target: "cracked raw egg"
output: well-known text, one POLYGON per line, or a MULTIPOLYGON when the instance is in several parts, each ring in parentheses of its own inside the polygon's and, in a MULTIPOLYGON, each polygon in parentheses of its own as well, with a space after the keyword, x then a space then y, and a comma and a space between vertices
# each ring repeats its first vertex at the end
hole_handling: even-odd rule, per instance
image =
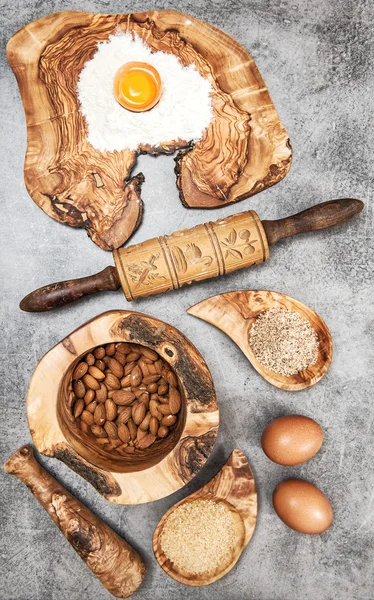
POLYGON ((136 112, 148 111, 157 104, 161 96, 161 79, 157 70, 150 64, 143 62, 128 62, 119 69, 116 74, 114 80, 114 93, 117 100, 123 107, 131 111, 136 112))

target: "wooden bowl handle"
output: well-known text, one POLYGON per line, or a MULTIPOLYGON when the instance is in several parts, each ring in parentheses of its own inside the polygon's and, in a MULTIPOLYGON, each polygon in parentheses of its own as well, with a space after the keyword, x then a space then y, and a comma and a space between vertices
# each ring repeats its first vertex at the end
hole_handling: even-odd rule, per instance
POLYGON ((32 292, 22 299, 20 306, 21 310, 29 312, 40 312, 52 310, 56 308, 64 306, 82 297, 101 291, 116 291, 121 287, 116 268, 112 266, 109 266, 97 274, 81 278, 50 284, 40 288, 32 292))
POLYGON ((127 598, 133 594, 141 583, 145 575, 146 567, 140 555, 124 540, 64 488, 36 461, 32 449, 27 446, 23 446, 7 460, 4 467, 6 472, 16 475, 30 490, 35 497, 41 504, 69 542, 91 570, 111 594, 119 598, 127 598))
POLYGON ((262 221, 269 245, 273 244, 280 240, 300 233, 304 233, 332 227, 344 223, 362 211, 364 207, 364 203, 356 199, 338 199, 322 203, 308 209, 292 216, 273 221, 262 221))

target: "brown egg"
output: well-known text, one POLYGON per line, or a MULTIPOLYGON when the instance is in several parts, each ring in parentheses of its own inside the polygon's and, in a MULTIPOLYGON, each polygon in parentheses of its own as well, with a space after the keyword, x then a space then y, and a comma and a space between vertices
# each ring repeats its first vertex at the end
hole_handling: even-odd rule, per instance
POLYGON ((323 440, 323 431, 319 424, 312 419, 301 415, 291 415, 277 418, 266 427, 263 433, 261 442, 263 450, 270 460, 276 463, 287 466, 292 466, 300 464, 308 460, 316 454, 321 447, 323 440))
POLYGON ((319 534, 325 531, 331 526, 333 519, 333 513, 332 508, 328 500, 321 490, 306 480, 288 479, 278 484, 273 494, 273 502, 274 508, 279 518, 289 527, 299 532, 309 534, 319 534))

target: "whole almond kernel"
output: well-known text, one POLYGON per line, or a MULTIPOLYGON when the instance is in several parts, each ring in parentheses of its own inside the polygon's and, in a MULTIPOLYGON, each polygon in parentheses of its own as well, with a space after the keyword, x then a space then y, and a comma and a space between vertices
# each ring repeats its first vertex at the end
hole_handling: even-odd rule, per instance
POLYGON ((158 407, 159 412, 163 415, 167 415, 171 414, 171 412, 169 404, 160 404, 158 407))
POLYGON ((133 421, 131 417, 127 423, 128 429, 129 427, 130 435, 132 440, 135 440, 137 435, 137 427, 133 421))
POLYGON ((105 423, 106 417, 106 411, 104 405, 105 404, 99 403, 101 404, 97 404, 97 405, 94 412, 94 420, 95 424, 101 426, 105 423))
POLYGON ((136 365, 132 371, 131 374, 131 385, 134 387, 139 386, 142 380, 142 373, 140 368, 136 365))
POLYGON ((135 445, 137 446, 140 440, 144 438, 147 434, 147 431, 144 431, 139 428, 138 427, 137 436, 137 437, 135 441, 135 445))
POLYGON ((95 391, 90 389, 85 393, 84 400, 86 406, 90 404, 95 398, 96 393, 95 392, 95 391))
POLYGON ((76 380, 73 385, 74 394, 79 398, 84 398, 86 391, 85 385, 84 385, 83 381, 79 379, 80 380, 76 380))
POLYGON ((85 362, 81 362, 80 361, 74 370, 72 377, 73 380, 80 379, 85 375, 88 370, 88 364, 85 362))
POLYGON ((121 379, 120 383, 122 388, 130 387, 131 383, 131 373, 121 379))
POLYGON ((143 378, 142 382, 145 386, 146 385, 154 383, 160 379, 160 375, 158 374, 150 374, 143 378))
POLYGON ((118 437, 118 432, 117 425, 110 421, 106 421, 104 428, 108 435, 111 439, 117 439, 118 437))
POLYGON ((122 365, 123 368, 126 363, 126 355, 121 353, 121 352, 116 351, 115 356, 114 354, 114 359, 122 365))
POLYGON ((152 416, 150 420, 149 427, 150 433, 156 436, 158 431, 159 426, 159 422, 157 418, 153 416, 152 416))
POLYGON ((104 403, 108 396, 108 391, 106 387, 103 383, 102 383, 101 382, 99 390, 96 391, 96 395, 95 397, 98 402, 104 403))
POLYGON ((180 394, 177 389, 173 388, 171 388, 169 394, 169 401, 170 413, 173 414, 177 414, 179 411, 181 407, 181 399, 180 394))
POLYGON ((175 388, 179 387, 178 386, 177 378, 173 372, 169 370, 167 373, 166 380, 168 381, 169 385, 175 388))
POLYGON ((162 374, 162 370, 163 364, 161 360, 162 359, 158 359, 158 360, 154 362, 154 366, 157 373, 162 374))
POLYGON ((86 410, 84 410, 81 414, 80 418, 81 418, 82 421, 88 425, 93 425, 94 423, 94 419, 92 413, 86 410))
POLYGON ((102 360, 105 355, 105 351, 104 347, 97 347, 93 352, 94 358, 102 360))
POLYGON ((113 400, 109 399, 105 401, 105 409, 106 419, 109 421, 113 421, 117 416, 117 406, 113 400))
POLYGON ((84 400, 82 399, 78 399, 75 404, 74 407, 74 413, 73 413, 75 418, 79 417, 83 411, 85 406, 84 400))
POLYGON ((167 393, 169 389, 169 385, 166 383, 161 383, 158 387, 157 393, 161 396, 167 394, 167 393))
POLYGON ((150 364, 148 365, 149 373, 150 375, 154 374, 158 374, 156 369, 155 364, 150 364))
POLYGON ((120 342, 122 343, 118 343, 116 347, 116 351, 121 353, 126 354, 130 353, 131 349, 129 344, 124 342, 120 342))
POLYGON ((81 429, 84 433, 88 433, 90 429, 88 424, 84 423, 86 422, 81 421, 80 423, 80 427, 81 429))
POLYGON ((142 422, 145 416, 146 412, 146 408, 144 404, 140 402, 138 404, 134 404, 132 411, 132 418, 135 424, 138 425, 142 422))
POLYGON ((177 421, 177 417, 175 415, 171 414, 170 415, 166 415, 162 418, 161 423, 161 425, 165 425, 165 426, 169 427, 173 426, 176 422, 177 421))
POLYGON ((94 366, 101 370, 103 373, 106 367, 106 366, 103 360, 99 359, 97 359, 94 366))
POLYGON ((94 401, 92 402, 86 406, 86 410, 91 413, 94 414, 95 408, 96 410, 97 403, 98 402, 94 401))
POLYGON ((140 449, 145 449, 152 445, 155 441, 156 440, 156 436, 149 433, 138 442, 137 447, 140 449))
POLYGON ((124 443, 128 443, 129 442, 131 438, 129 429, 128 428, 125 424, 119 424, 118 427, 118 436, 124 443))
POLYGON ((157 393, 158 391, 158 387, 157 383, 152 383, 147 385, 147 391, 150 393, 157 393))
POLYGON ((127 406, 125 407, 120 407, 118 410, 119 413, 117 419, 117 423, 119 424, 121 423, 126 424, 130 418, 132 413, 132 408, 131 406, 127 406))
POLYGON ((138 360, 140 356, 140 353, 136 352, 130 352, 127 356, 127 362, 129 363, 138 360))
POLYGON ((114 358, 110 357, 107 363, 107 365, 110 370, 117 378, 121 379, 123 376, 123 366, 114 358))
POLYGON ((116 351, 116 347, 114 343, 110 343, 105 346, 105 351, 107 356, 112 356, 114 355, 116 351))
POLYGON ((100 383, 91 375, 87 373, 88 374, 84 375, 82 380, 85 386, 90 389, 96 390, 100 389, 100 383))
POLYGON ((142 372, 143 377, 147 376, 149 373, 148 366, 145 361, 141 358, 140 358, 138 362, 138 364, 142 372))
POLYGON ((130 391, 126 390, 117 390, 113 393, 112 398, 117 405, 124 406, 130 405, 135 399, 135 395, 130 391))
POLYGON ((138 400, 144 404, 145 404, 146 408, 148 408, 149 404, 149 397, 148 393, 144 393, 139 396, 138 400))
POLYGON ((141 347, 141 354, 146 357, 153 361, 153 362, 158 360, 159 356, 155 351, 149 348, 145 347, 141 347))
POLYGON ((161 425, 158 430, 157 436, 160 438, 164 438, 168 436, 169 431, 168 427, 164 425, 161 425))
POLYGON ((85 357, 85 361, 89 366, 94 365, 95 361, 95 358, 93 354, 92 353, 88 353, 85 357))
MULTIPOLYGON (((124 370, 124 376, 131 374, 131 372, 135 366, 137 364, 133 361, 126 364, 124 370)), ((130 379, 131 381, 131 378, 130 379)))
POLYGON ((142 385, 143 386, 138 387, 134 387, 133 386, 132 391, 137 399, 138 398, 143 394, 146 393, 146 387, 142 385))
POLYGON ((105 378, 104 382, 107 387, 113 389, 119 390, 121 387, 120 380, 112 373, 108 373, 105 378))
POLYGON ((94 425, 91 425, 91 430, 94 435, 99 438, 107 438, 107 434, 104 428, 96 424, 92 424, 94 425))
POLYGON ((97 380, 101 381, 102 380, 105 378, 105 375, 102 370, 101 370, 97 367, 95 365, 88 367, 88 373, 97 380))
POLYGON ((158 411, 159 406, 158 402, 154 400, 151 400, 149 404, 149 409, 152 415, 153 416, 160 420, 162 419, 162 414, 158 411))
POLYGON ((142 421, 139 426, 139 429, 143 431, 148 431, 151 418, 152 418, 152 416, 150 412, 148 412, 142 421))

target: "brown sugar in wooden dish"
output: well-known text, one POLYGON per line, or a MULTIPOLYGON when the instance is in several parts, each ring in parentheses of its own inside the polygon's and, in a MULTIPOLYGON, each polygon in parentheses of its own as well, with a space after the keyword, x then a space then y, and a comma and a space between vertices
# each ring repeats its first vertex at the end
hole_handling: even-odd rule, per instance
POLYGON ((188 207, 212 208, 236 202, 279 182, 289 171, 291 160, 291 148, 288 136, 278 116, 268 91, 253 59, 243 47, 227 34, 185 13, 163 10, 128 14, 98 14, 70 11, 49 15, 26 25, 12 37, 7 46, 7 56, 18 82, 26 116, 28 142, 24 172, 26 186, 32 199, 51 217, 70 226, 84 228, 95 243, 107 250, 121 247, 139 225, 142 217, 141 185, 144 179, 142 174, 131 176, 139 153, 170 154, 179 149, 175 169, 181 201, 188 207), (193 64, 201 75, 210 81, 213 87, 212 105, 214 117, 200 141, 191 146, 188 140, 162 140, 156 145, 143 144, 138 150, 100 151, 89 143, 86 124, 80 109, 76 90, 79 75, 87 61, 93 57, 99 42, 105 41, 117 31, 135 33, 153 52, 158 51, 176 55, 184 67, 193 64))
POLYGON ((251 469, 245 456, 240 450, 235 449, 225 464, 211 481, 195 492, 170 508, 162 518, 156 528, 153 538, 153 550, 158 563, 169 576, 182 583, 193 586, 202 586, 215 582, 233 568, 253 534, 257 515, 257 497, 255 484, 251 469), (195 525, 191 525, 191 518, 195 520, 195 525))
POLYGON ((217 435, 219 419, 218 407, 212 379, 204 359, 188 339, 174 327, 147 315, 130 311, 110 311, 99 316, 74 331, 53 348, 41 359, 31 379, 27 400, 27 411, 29 426, 35 446, 42 453, 60 459, 85 478, 109 501, 122 504, 135 504, 152 501, 167 496, 187 483, 201 469, 211 452, 217 435), (160 400, 168 395, 172 405, 165 409, 166 404, 149 396, 149 411, 154 410, 157 423, 142 409, 133 419, 133 405, 140 405, 145 392, 141 389, 143 379, 154 390, 153 372, 147 380, 140 371, 148 352, 154 358, 156 354, 166 363, 165 382, 160 383, 160 400), (84 382, 96 366, 104 363, 104 378, 98 381, 98 389, 87 388, 84 382), (134 444, 123 441, 125 429, 120 424, 126 424, 134 444), (169 412, 178 408, 174 389, 180 393, 180 410, 174 414, 169 412), (126 354, 120 350, 142 347, 143 354, 133 351, 126 354), (146 445, 157 435, 156 441, 143 450, 139 445, 146 445), (126 363, 121 365, 121 354, 126 356, 126 363), (119 365, 123 370, 123 377, 119 378, 119 365), (118 373, 106 372, 110 366, 118 373), (82 379, 71 379, 78 374, 82 379), (104 410, 97 408, 99 404, 104 406, 104 410), (109 444, 99 441, 109 439, 109 444), (155 412, 153 404, 161 414, 155 412))

